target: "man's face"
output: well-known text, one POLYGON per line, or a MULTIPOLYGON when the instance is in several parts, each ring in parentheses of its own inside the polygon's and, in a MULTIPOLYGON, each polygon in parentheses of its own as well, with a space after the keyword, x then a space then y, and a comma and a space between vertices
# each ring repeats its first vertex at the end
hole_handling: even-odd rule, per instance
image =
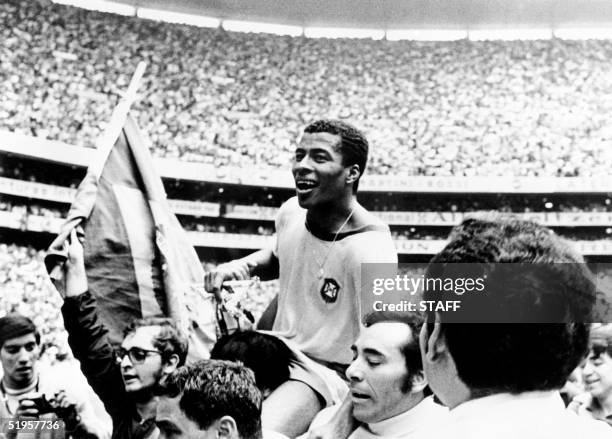
POLYGON ((420 400, 410 392, 404 393, 401 389, 407 374, 405 359, 400 350, 413 336, 409 326, 398 322, 381 322, 364 329, 356 342, 352 347, 355 358, 347 370, 346 374, 350 381, 350 394, 353 404, 353 415, 359 421, 369 423, 379 422, 409 410, 420 400))
POLYGON ((201 438, 203 433, 198 427, 198 425, 185 416, 179 405, 180 395, 173 398, 163 396, 159 397, 157 405, 155 422, 160 432, 159 439, 194 439, 201 438))
POLYGON ((25 335, 10 339, 4 342, 0 351, 0 360, 4 374, 4 379, 8 386, 19 389, 27 386, 33 382, 35 378, 35 366, 39 356, 40 351, 39 346, 36 342, 36 338, 34 333, 30 333, 25 335))
MULTIPOLYGON (((128 354, 120 359, 121 369, 127 392, 136 392, 151 389, 158 381, 162 374, 162 359, 160 353, 156 352, 145 352, 145 357, 141 364, 134 364, 128 354)), ((139 327, 135 332, 127 335, 121 346, 126 351, 136 348, 146 351, 158 351, 153 345, 153 338, 158 335, 161 328, 158 326, 139 327)))
POLYGON ((605 349, 599 349, 591 349, 582 372, 584 380, 585 388, 594 397, 600 400, 612 395, 612 359, 605 349))
POLYGON ((347 189, 346 177, 349 169, 343 165, 342 155, 339 150, 340 136, 327 133, 304 133, 302 138, 294 154, 292 170, 296 186, 296 191, 299 203, 302 208, 309 209, 317 206, 329 204, 343 196, 347 189))

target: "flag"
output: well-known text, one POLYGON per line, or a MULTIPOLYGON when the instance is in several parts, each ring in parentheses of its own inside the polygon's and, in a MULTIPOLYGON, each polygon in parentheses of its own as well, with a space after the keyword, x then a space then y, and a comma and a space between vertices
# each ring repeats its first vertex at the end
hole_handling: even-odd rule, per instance
POLYGON ((85 237, 84 252, 89 291, 96 297, 100 316, 109 330, 111 341, 118 344, 122 341, 124 328, 135 318, 170 316, 190 335, 190 358, 207 358, 210 350, 216 339, 216 301, 203 290, 203 270, 196 253, 176 217, 170 210, 161 179, 154 168, 152 158, 133 119, 127 114, 123 127, 112 148, 98 151, 98 156, 90 166, 86 176, 80 185, 61 232, 51 245, 44 263, 58 291, 63 292, 62 245, 75 227, 82 227, 85 237))

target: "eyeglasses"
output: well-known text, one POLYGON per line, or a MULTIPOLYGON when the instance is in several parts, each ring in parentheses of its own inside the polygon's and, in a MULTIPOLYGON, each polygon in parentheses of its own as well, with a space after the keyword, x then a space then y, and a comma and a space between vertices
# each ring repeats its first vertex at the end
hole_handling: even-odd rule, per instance
POLYGON ((142 364, 145 360, 149 353, 156 353, 161 355, 161 352, 154 350, 149 350, 133 347, 128 350, 121 348, 116 349, 116 359, 118 363, 121 363, 127 354, 132 364, 142 364))

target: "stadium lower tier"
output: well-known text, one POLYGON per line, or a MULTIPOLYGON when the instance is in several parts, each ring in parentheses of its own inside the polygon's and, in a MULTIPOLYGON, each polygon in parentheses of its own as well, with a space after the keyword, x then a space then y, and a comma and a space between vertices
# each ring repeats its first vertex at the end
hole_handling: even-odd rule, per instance
MULTIPOLYGON (((273 246, 273 236, 241 233, 227 233, 209 232, 187 231, 187 235, 195 248, 214 248, 254 250, 273 246)), ((33 215, 27 215, 17 212, 0 211, 0 227, 4 229, 2 235, 8 236, 22 232, 34 232, 49 235, 53 235, 58 233, 63 222, 62 218, 33 215)), ((431 255, 440 251, 445 244, 445 240, 437 239, 411 239, 400 238, 393 240, 399 255, 431 255)), ((580 253, 586 256, 607 256, 612 255, 612 240, 606 239, 596 239, 594 240, 579 240, 571 241, 580 253)))

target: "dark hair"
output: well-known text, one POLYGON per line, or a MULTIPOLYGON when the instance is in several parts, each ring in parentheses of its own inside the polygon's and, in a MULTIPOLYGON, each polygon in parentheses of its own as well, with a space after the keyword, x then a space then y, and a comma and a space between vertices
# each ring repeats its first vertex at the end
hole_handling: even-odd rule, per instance
POLYGON ((225 416, 230 416, 235 420, 241 439, 261 439, 262 435, 261 424, 261 417, 262 395, 256 385, 254 375, 252 371, 239 363, 221 360, 204 360, 178 369, 166 378, 160 393, 170 397, 181 395, 179 405, 184 414, 202 430, 209 428, 215 421, 225 416))
MULTIPOLYGON (((594 303, 595 290, 579 255, 550 230, 537 224, 506 216, 491 215, 483 218, 465 220, 451 232, 449 243, 432 259, 428 269, 427 277, 445 277, 453 272, 452 263, 471 263, 470 267, 478 266, 485 270, 487 295, 470 294, 470 300, 478 301, 481 313, 486 313, 491 306, 509 310, 537 310, 553 304, 557 323, 450 323, 463 311, 440 313, 441 331, 456 365, 459 377, 471 389, 473 396, 504 392, 519 393, 529 391, 560 389, 584 356, 588 345, 588 325, 575 319, 574 310, 587 308, 594 303), (530 275, 510 277, 497 275, 503 268, 516 263, 544 264, 548 270, 531 270, 530 275)), ((439 300, 435 292, 425 291, 424 300, 439 300)), ((432 323, 436 316, 429 312, 427 321, 432 323)), ((428 324, 428 333, 432 332, 432 325, 428 324)))
POLYGON ((185 364, 188 351, 188 338, 177 326, 176 322, 170 318, 152 317, 151 318, 139 319, 133 321, 124 331, 124 337, 135 332, 138 329, 143 327, 158 326, 161 328, 159 334, 153 338, 152 342, 153 346, 161 352, 162 361, 167 362, 174 353, 179 357, 178 366, 185 364))
POLYGON ((36 343, 39 346, 41 341, 41 336, 32 320, 18 313, 12 313, 0 318, 0 350, 7 340, 8 340, 30 334, 34 334, 36 343))
POLYGON ((594 352, 595 356, 598 357, 606 352, 612 358, 612 324, 594 324, 590 329, 589 346, 590 350, 594 352))
POLYGON ((339 145, 339 149, 343 159, 343 166, 349 166, 355 164, 359 166, 360 175, 353 185, 353 192, 356 193, 358 188, 359 180, 365 171, 367 162, 369 148, 369 144, 364 134, 359 130, 353 126, 345 122, 337 120, 325 120, 318 120, 310 124, 304 129, 304 133, 328 133, 340 136, 341 140, 339 145))
POLYGON ((218 340, 211 352, 211 358, 232 361, 239 361, 254 372, 258 388, 262 391, 267 390, 272 391, 289 379, 289 367, 295 356, 283 341, 273 335, 252 331, 241 331, 225 336, 218 340))
POLYGON ((378 311, 367 314, 363 320, 364 327, 369 327, 378 323, 393 322, 403 323, 409 327, 411 331, 411 337, 400 347, 400 351, 404 357, 406 366, 407 373, 401 387, 401 391, 405 393, 411 390, 412 386, 412 378, 418 373, 423 372, 423 366, 419 346, 419 335, 423 322, 423 317, 417 313, 405 312, 378 311))

